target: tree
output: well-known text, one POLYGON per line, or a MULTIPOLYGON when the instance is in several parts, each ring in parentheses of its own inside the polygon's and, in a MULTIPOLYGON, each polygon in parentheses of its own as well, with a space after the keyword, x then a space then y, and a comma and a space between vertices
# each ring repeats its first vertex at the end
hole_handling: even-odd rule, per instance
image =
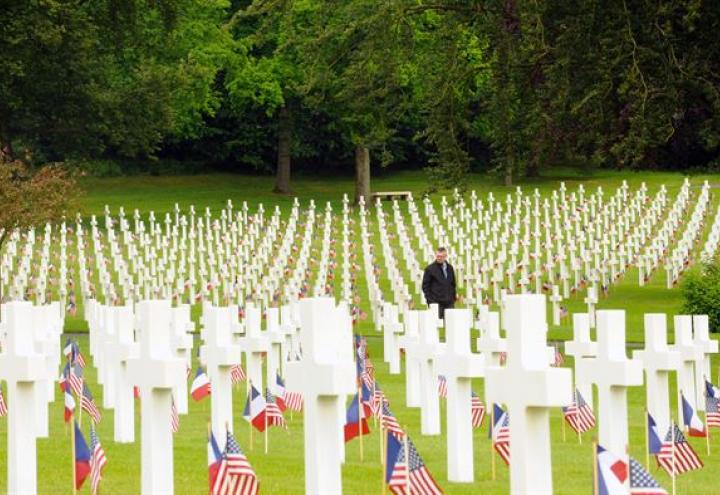
MULTIPOLYGON (((70 211, 78 192, 75 178, 63 167, 56 164, 50 164, 34 170, 18 160, 0 165, 0 252, 7 238, 17 229, 24 230, 33 227, 38 227, 47 222, 57 222, 63 219, 70 211)), ((0 284, 0 301, 2 301, 2 284, 0 284)))
POLYGON ((70 156, 97 156, 103 153, 129 157, 153 154, 166 136, 177 135, 189 136, 198 130, 204 114, 212 113, 219 103, 218 95, 212 91, 215 78, 227 49, 227 40, 220 26, 226 4, 225 0, 181 0, 156 2, 103 0, 95 2, 9 2, 4 12, 5 21, 0 32, 0 124, 0 159, 7 161, 30 154, 35 161, 61 160, 70 156), (16 152, 16 145, 27 151, 16 152))

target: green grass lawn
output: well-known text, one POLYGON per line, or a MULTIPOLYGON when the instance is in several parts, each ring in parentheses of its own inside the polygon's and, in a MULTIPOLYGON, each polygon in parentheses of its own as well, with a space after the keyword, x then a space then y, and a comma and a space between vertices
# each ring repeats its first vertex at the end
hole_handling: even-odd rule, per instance
MULTIPOLYGON (((136 207, 145 217, 151 209, 157 215, 172 211, 176 202, 185 210, 191 205, 201 211, 207 206, 217 211, 231 198, 238 209, 244 200, 253 211, 260 201, 267 211, 276 204, 288 209, 294 197, 271 194, 272 177, 223 175, 184 177, 130 177, 107 179, 82 179, 86 192, 81 201, 83 214, 101 215, 106 204, 114 214, 121 205, 129 216, 136 207)), ((420 435, 420 410, 405 408, 404 375, 391 376, 382 360, 382 340, 370 337, 370 352, 376 366, 379 380, 401 425, 406 428, 435 478, 447 494, 481 493, 508 494, 508 470, 497 457, 497 480, 491 481, 490 442, 487 436, 487 418, 482 428, 475 431, 475 483, 468 485, 447 483, 445 436, 427 437, 420 435)), ((236 437, 259 476, 263 493, 300 493, 304 492, 302 414, 295 414, 287 432, 274 428, 269 435, 270 453, 263 454, 262 436, 256 434, 251 442, 247 423, 240 417, 246 396, 243 386, 234 393, 235 429, 236 437)), ((197 404, 191 400, 190 415, 180 417, 180 431, 174 438, 175 490, 179 495, 207 493, 206 434, 210 413, 209 399, 197 404)), ((642 314, 649 312, 677 313, 681 306, 679 291, 665 289, 664 270, 657 271, 647 286, 638 287, 636 270, 632 269, 620 283, 612 286, 609 297, 601 299, 599 308, 618 308, 627 310, 628 341, 642 342, 642 314)), ((581 445, 567 430, 567 440, 563 442, 561 416, 558 408, 551 414, 552 448, 555 492, 559 494, 589 493, 592 485, 591 435, 586 435, 581 445)), ((71 470, 70 437, 62 421, 63 408, 62 397, 59 391, 51 408, 50 438, 38 440, 38 493, 71 493, 71 470)), ((101 491, 105 494, 140 493, 139 403, 137 403, 136 443, 127 446, 112 442, 112 411, 104 410, 98 433, 109 458, 101 491)), ((536 186, 543 194, 558 187, 558 181, 564 180, 571 191, 583 184, 588 192, 601 185, 608 193, 626 179, 633 190, 645 181, 651 193, 664 184, 673 192, 679 188, 683 175, 667 173, 631 173, 599 172, 588 178, 559 171, 554 174, 520 184, 527 192, 536 186)), ((382 493, 382 470, 378 429, 371 425, 371 435, 364 439, 365 461, 360 461, 358 439, 347 444, 347 459, 343 471, 345 494, 382 493)), ((720 442, 712 437, 713 454, 707 458, 703 440, 690 440, 707 465, 705 469, 682 476, 678 482, 679 493, 706 494, 718 493, 716 480, 720 442)), ((322 181, 306 178, 294 181, 295 193, 304 205, 312 198, 323 209, 325 201, 332 201, 337 213, 343 192, 352 197, 352 180, 339 178, 322 181)), ((631 453, 644 463, 644 388, 638 387, 628 392, 631 453)), ((372 190, 412 190, 418 198, 427 186, 424 175, 412 172, 399 172, 375 179, 372 190)), ((497 198, 515 189, 501 186, 496 179, 480 175, 471 175, 466 186, 484 195, 491 190, 497 198)), ((565 339, 571 336, 571 321, 550 331, 550 339, 565 339)), ((96 385, 94 368, 87 366, 86 376, 99 404, 102 399, 101 388, 96 385)), ((584 311, 584 291, 566 302, 570 312, 584 311)), ((66 331, 83 331, 87 327, 79 316, 67 320, 66 331)), ((378 336, 369 319, 358 324, 357 331, 372 336, 378 336)), ((367 312, 367 289, 361 273, 359 291, 367 312)), ((652 469, 666 489, 670 490, 670 481, 663 471, 652 469)), ((5 444, 7 422, 0 419, 0 445, 5 444)), ((695 186, 705 179, 720 183, 717 176, 692 177, 695 186)), ((0 492, 6 489, 6 471, 0 468, 0 492)), ((80 336, 82 350, 88 355, 87 337, 80 336)), ((6 449, 0 449, 0 466, 6 464, 6 449)), ((474 387, 477 393, 482 394, 482 380, 477 380, 474 387)), ((377 224, 368 227, 377 243, 377 224)), ((713 216, 719 200, 713 196, 711 211, 713 216)), ((382 280, 382 290, 389 290, 388 280, 382 280)), ((193 313, 196 319, 199 313, 197 306, 193 313)))

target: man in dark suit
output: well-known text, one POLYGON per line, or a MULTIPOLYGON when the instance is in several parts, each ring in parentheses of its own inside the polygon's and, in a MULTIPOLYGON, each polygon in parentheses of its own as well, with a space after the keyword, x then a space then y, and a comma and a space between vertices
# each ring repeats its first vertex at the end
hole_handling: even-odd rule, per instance
POLYGON ((444 247, 440 247, 436 250, 435 261, 425 268, 423 277, 422 286, 423 291, 427 304, 437 303, 439 307, 439 317, 444 319, 444 313, 445 309, 453 308, 456 297, 456 281, 453 267, 447 261, 447 251, 444 247))

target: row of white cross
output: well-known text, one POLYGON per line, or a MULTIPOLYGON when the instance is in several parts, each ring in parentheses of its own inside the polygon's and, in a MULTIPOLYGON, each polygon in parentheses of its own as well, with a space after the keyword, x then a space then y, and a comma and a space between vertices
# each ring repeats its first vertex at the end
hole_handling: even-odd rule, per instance
MULTIPOLYGON (((549 409, 572 403, 572 370, 549 367, 552 349, 547 346, 546 304, 544 295, 506 295, 506 337, 500 337, 499 313, 483 310, 475 323, 469 309, 447 310, 445 323, 446 342, 440 342, 438 329, 443 325, 434 308, 422 311, 408 310, 400 317, 396 306, 386 302, 383 310, 384 358, 393 373, 400 373, 400 348, 405 349, 407 407, 421 407, 421 434, 441 434, 437 380, 438 373, 446 376, 448 385, 447 416, 448 480, 455 482, 473 482, 473 453, 470 404, 471 379, 484 377, 487 404, 504 403, 511 418, 511 493, 552 493, 549 409), (471 350, 471 328, 481 328, 475 351, 471 350), (498 355, 507 351, 507 363, 501 367, 498 355)), ((277 373, 285 370, 288 390, 304 394, 306 493, 340 493, 345 398, 356 392, 350 308, 330 298, 308 298, 293 306, 267 309, 266 330, 261 329, 260 309, 250 305, 242 322, 233 307, 203 307, 200 358, 206 366, 213 386, 211 423, 217 439, 234 418, 230 370, 244 355, 250 384, 263 390, 262 353, 267 353, 266 377, 269 387, 277 373), (302 358, 296 360, 294 348, 302 349, 302 358)), ((141 429, 142 493, 173 493, 172 437, 168 418, 172 400, 183 413, 182 398, 187 396, 185 374, 192 351, 191 323, 188 306, 172 307, 170 300, 154 300, 128 306, 89 305, 90 348, 106 400, 102 406, 115 409, 115 441, 132 443, 134 427, 133 386, 139 386, 142 402, 141 429)), ((590 401, 592 384, 598 388, 599 443, 622 458, 628 442, 626 387, 642 385, 644 368, 648 409, 661 429, 670 425, 669 372, 677 371, 678 387, 693 406, 701 409, 705 377, 710 378, 709 356, 717 351, 717 343, 709 339, 707 316, 675 316, 675 345, 667 346, 665 315, 645 315, 646 347, 629 360, 626 356, 624 311, 598 310, 597 343, 591 341, 587 314, 574 315, 574 339, 566 343, 566 352, 575 358, 575 384, 590 401)), ((35 438, 47 434, 47 417, 27 415, 26 411, 46 410, 59 364, 61 316, 57 304, 36 307, 25 301, 3 305, 0 377, 8 382, 8 490, 14 494, 21 485, 25 493, 35 493, 35 438)))
MULTIPOLYGON (((633 193, 625 182, 607 199, 602 188, 589 195, 582 186, 569 194, 564 184, 543 199, 537 190, 528 196, 519 189, 499 202, 491 193, 483 202, 473 191, 467 199, 457 193, 449 200, 443 197, 438 208, 426 197, 419 208, 411 196, 405 212, 395 200, 388 218, 379 200, 374 207, 379 243, 374 242, 374 229, 369 223, 370 212, 362 201, 359 210, 362 250, 375 323, 384 301, 392 301, 403 309, 421 296, 421 267, 431 260, 435 245, 447 246, 467 305, 477 309, 489 299, 500 305, 504 293, 551 291, 554 305, 553 320, 556 324, 560 303, 574 290, 587 285, 590 322, 594 328, 593 308, 601 288, 607 289, 632 265, 638 266, 640 285, 664 261, 669 286, 674 283, 687 265, 709 209, 709 185, 705 182, 696 196, 686 179, 672 203, 664 186, 651 198, 644 184, 633 193), (382 251, 385 274, 378 275, 373 245, 382 251), (690 222, 681 230, 682 219, 695 200, 690 222), (389 283, 388 298, 380 288, 383 275, 389 283)), ((220 304, 254 302, 265 307, 295 301, 299 293, 318 296, 333 292, 330 253, 336 240, 332 206, 328 203, 323 214, 316 213, 314 201, 302 212, 298 200, 285 215, 277 206, 269 217, 261 204, 253 214, 245 202, 237 211, 230 202, 214 218, 209 208, 199 215, 192 206, 184 213, 178 205, 159 222, 151 211, 146 221, 136 209, 131 220, 122 209, 113 217, 108 207, 100 221, 93 216, 87 224, 78 216, 71 231, 65 223, 54 229, 47 224, 38 247, 34 230, 12 232, 0 257, 0 283, 5 299, 22 300, 31 289, 36 303, 44 303, 56 282, 58 298, 65 304, 77 267, 78 295, 86 299, 96 298, 112 305, 152 298, 172 298, 192 304, 199 300, 220 304), (308 287, 313 271, 316 275, 314 287, 308 287), (75 242, 76 252, 68 255, 70 244, 75 242)), ((355 223, 347 198, 343 199, 340 230, 342 235, 341 299, 350 304, 353 297, 349 260, 355 223)), ((705 250, 707 256, 714 252, 720 237, 714 227, 705 250)))

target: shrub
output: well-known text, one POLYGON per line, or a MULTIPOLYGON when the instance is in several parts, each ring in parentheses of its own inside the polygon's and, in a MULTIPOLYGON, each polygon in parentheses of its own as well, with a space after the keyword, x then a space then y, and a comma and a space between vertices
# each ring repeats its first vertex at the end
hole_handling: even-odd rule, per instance
POLYGON ((720 260, 716 259, 711 262, 695 267, 686 274, 681 285, 681 291, 683 299, 682 311, 686 314, 707 314, 709 318, 710 332, 717 332, 720 328, 720 260))

